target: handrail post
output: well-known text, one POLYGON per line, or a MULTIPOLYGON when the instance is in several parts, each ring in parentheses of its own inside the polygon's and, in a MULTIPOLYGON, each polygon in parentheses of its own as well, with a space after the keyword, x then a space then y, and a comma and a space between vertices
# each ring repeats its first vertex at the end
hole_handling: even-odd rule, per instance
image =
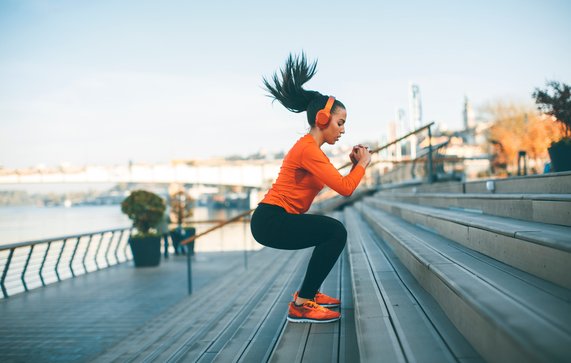
POLYGON ((48 244, 43 258, 42 263, 39 270, 39 274, 41 282, 42 282, 42 286, 46 286, 43 276, 43 269, 51 246, 51 242, 48 242, 48 244))
POLYGON ((430 184, 434 182, 433 167, 432 145, 431 138, 432 140, 431 126, 429 126, 428 129, 429 146, 428 149, 428 183, 430 184))
POLYGON ((8 297, 8 294, 4 284, 5 279, 7 275, 8 270, 15 250, 13 247, 10 251, 0 282, 0 285, 5 299, 6 298, 8 297))
POLYGON ((79 246, 81 238, 81 236, 77 236, 79 237, 76 240, 76 244, 73 251, 72 256, 69 263, 69 268, 73 277, 76 277, 76 275, 73 269, 73 263, 79 246))
POLYGON ((248 268, 248 264, 247 245, 247 224, 245 220, 244 223, 244 266, 246 271, 248 268))
POLYGON ((33 244, 30 248, 26 262, 21 275, 21 280, 24 287, 25 291, 29 291, 25 280, 25 275, 27 271, 32 254, 34 249, 34 245, 33 244))
POLYGON ((63 241, 62 247, 59 254, 54 270, 57 277, 58 281, 62 281, 61 280, 58 270, 61 259, 66 245, 67 239, 66 237, 63 241))
POLYGON ((115 249, 114 254, 116 261, 117 264, 120 263, 118 253, 118 251, 120 247, 121 243, 123 240, 123 236, 124 230, 121 230, 119 236, 117 244, 115 249))
POLYGON ((105 261, 107 265, 106 267, 112 266, 111 265, 109 261, 109 253, 112 245, 114 241, 115 235, 115 231, 113 231, 109 240, 109 242, 105 250, 104 255, 105 261))
MULTIPOLYGON (((186 253, 187 261, 187 267, 188 287, 188 294, 191 295, 192 293, 192 270, 191 257, 189 252, 186 253)), ((194 240, 193 242, 190 243, 194 243, 194 240)))
POLYGON ((82 259, 82 263, 85 273, 88 273, 87 264, 86 266, 86 261, 89 251, 91 247, 91 242, 93 239, 93 234, 90 234, 89 237, 85 251, 85 252, 82 259))
POLYGON ((98 258, 99 252, 106 232, 102 232, 100 237, 98 243, 94 256, 94 260, 96 267, 97 271, 98 270, 102 269, 99 267, 98 258))

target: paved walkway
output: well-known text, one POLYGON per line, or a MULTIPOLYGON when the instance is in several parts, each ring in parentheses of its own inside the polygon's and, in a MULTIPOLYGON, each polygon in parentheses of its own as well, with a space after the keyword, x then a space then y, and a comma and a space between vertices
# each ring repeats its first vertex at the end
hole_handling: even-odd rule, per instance
MULTIPOLYGON (((156 268, 134 268, 131 262, 13 296, 0 302, 0 362, 11 362, 81 362, 90 360, 143 326, 146 322, 187 298, 186 256, 172 256, 156 268)), ((201 253, 193 264, 193 289, 196 294, 230 270, 243 269, 243 252, 218 252, 214 253, 201 253)))

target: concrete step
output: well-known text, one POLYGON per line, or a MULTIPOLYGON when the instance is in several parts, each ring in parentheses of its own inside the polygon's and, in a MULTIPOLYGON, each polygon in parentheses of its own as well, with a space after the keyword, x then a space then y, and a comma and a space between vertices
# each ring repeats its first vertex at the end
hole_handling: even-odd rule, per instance
POLYGON ((208 311, 200 315, 195 323, 184 322, 183 334, 177 334, 164 344, 168 349, 161 350, 159 355, 154 352, 152 361, 161 362, 196 361, 200 359, 208 359, 209 351, 216 343, 226 343, 225 336, 233 331, 251 315, 255 316, 257 311, 267 307, 259 304, 269 293, 273 284, 283 284, 296 268, 298 264, 289 261, 300 261, 303 251, 296 251, 289 253, 285 251, 278 251, 282 252, 272 265, 250 274, 236 284, 238 288, 234 290, 221 291, 217 296, 214 301, 210 302, 208 311), (261 275, 259 271, 265 271, 261 275))
POLYGON ((389 201, 376 198, 369 198, 364 200, 368 205, 385 210, 410 222, 424 227, 474 250, 522 270, 567 288, 571 288, 571 227, 559 226, 467 212, 458 210, 450 210, 389 201))
POLYGON ((492 182, 494 187, 494 193, 539 194, 565 194, 571 192, 571 172, 560 172, 553 173, 515 177, 500 179, 490 179, 465 182, 463 193, 491 193, 488 189, 489 182, 492 182))
MULTIPOLYGON (((199 362, 208 362, 212 361, 219 362, 243 362, 266 361, 273 351, 276 342, 279 335, 280 328, 284 323, 287 310, 287 305, 292 298, 292 292, 298 288, 303 277, 304 265, 307 259, 296 257, 289 262, 292 270, 285 269, 275 280, 260 299, 253 301, 254 308, 235 318, 234 323, 226 328, 223 334, 219 334, 208 349, 204 352, 200 358, 193 360, 199 362)), ((188 361, 190 357, 185 357, 184 361, 188 361)))
MULTIPOLYGON (((270 357, 269 362, 312 362, 316 361, 333 362, 339 362, 339 342, 340 322, 324 324, 303 324, 286 322, 280 335, 275 348, 270 357)), ((341 262, 338 261, 323 284, 321 291, 332 296, 340 296, 341 268, 341 262)), ((306 265, 305 263, 300 270, 304 273, 306 265)), ((343 316, 342 321, 346 320, 348 316, 343 316)), ((287 302, 282 308, 287 307, 287 302)), ((291 294, 288 301, 291 301, 291 294)))
POLYGON ((366 362, 378 362, 380 358, 392 362, 452 362, 463 361, 478 362, 482 361, 479 355, 456 329, 431 296, 427 294, 411 275, 394 256, 388 247, 379 240, 353 208, 345 208, 345 224, 348 230, 348 251, 350 256, 355 302, 355 321, 361 361, 366 362))
POLYGON ((423 288, 430 293, 456 327, 487 362, 567 362, 571 354, 571 291, 518 270, 465 247, 454 241, 411 224, 396 216, 362 203, 355 206, 364 218, 412 274, 423 288))
POLYGON ((270 249, 263 249, 250 258, 248 270, 229 275, 216 286, 198 295, 193 295, 178 304, 167 312, 154 319, 142 329, 99 356, 95 361, 102 362, 153 361, 159 358, 165 360, 164 354, 170 354, 168 358, 174 358, 193 347, 193 343, 206 343, 201 340, 205 335, 213 330, 213 326, 224 321, 224 317, 231 311, 235 312, 240 309, 237 305, 241 304, 251 296, 260 291, 253 288, 266 287, 271 282, 271 278, 278 273, 280 267, 287 265, 289 257, 293 254, 298 254, 298 251, 291 253, 286 252, 280 254, 270 249), (261 278, 255 271, 265 271, 261 278))
POLYGON ((484 179, 462 182, 440 182, 429 184, 417 183, 404 183, 393 185, 381 186, 384 191, 389 192, 434 193, 466 193, 491 194, 496 193, 505 194, 509 193, 522 194, 568 194, 571 190, 571 172, 560 172, 553 173, 496 179, 484 179), (489 191, 488 187, 493 187, 493 191, 489 191))
POLYGON ((472 193, 468 194, 462 193, 426 193, 380 192, 375 195, 378 199, 451 209, 465 209, 472 212, 550 224, 571 226, 571 194, 484 194, 472 193))

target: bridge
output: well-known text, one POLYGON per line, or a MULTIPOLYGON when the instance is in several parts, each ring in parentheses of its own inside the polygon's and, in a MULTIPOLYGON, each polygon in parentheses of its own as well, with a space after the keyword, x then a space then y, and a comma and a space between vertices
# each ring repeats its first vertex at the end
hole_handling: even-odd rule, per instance
POLYGON ((105 167, 101 166, 90 166, 78 168, 38 169, 0 171, 0 185, 21 184, 72 183, 141 183, 164 184, 176 183, 209 186, 236 186, 259 189, 268 187, 279 171, 281 160, 241 160, 237 161, 211 160, 212 161, 175 162, 168 164, 146 165, 116 166, 105 167))

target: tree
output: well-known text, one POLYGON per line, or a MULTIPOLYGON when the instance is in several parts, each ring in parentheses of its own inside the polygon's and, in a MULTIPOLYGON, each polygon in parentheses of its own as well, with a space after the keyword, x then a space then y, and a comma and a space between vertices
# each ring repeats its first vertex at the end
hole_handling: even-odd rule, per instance
POLYGON ((539 110, 548 115, 555 117, 555 120, 563 125, 564 131, 564 138, 569 139, 571 138, 571 86, 570 86, 562 82, 550 81, 545 84, 548 88, 544 90, 537 88, 535 90, 532 94, 539 109, 539 110))
POLYGON ((170 202, 171 212, 174 216, 174 219, 179 227, 180 229, 185 219, 190 217, 193 215, 192 206, 193 198, 188 194, 183 189, 176 192, 170 196, 170 202))
POLYGON ((499 101, 486 105, 482 110, 485 116, 492 124, 487 133, 487 138, 492 148, 491 152, 494 156, 492 166, 494 174, 509 174, 509 170, 514 170, 517 164, 518 152, 522 150, 527 152, 528 157, 538 166, 548 158, 547 150, 553 140, 558 140, 562 134, 562 129, 549 120, 547 116, 539 114, 531 105, 526 105, 499 101))

